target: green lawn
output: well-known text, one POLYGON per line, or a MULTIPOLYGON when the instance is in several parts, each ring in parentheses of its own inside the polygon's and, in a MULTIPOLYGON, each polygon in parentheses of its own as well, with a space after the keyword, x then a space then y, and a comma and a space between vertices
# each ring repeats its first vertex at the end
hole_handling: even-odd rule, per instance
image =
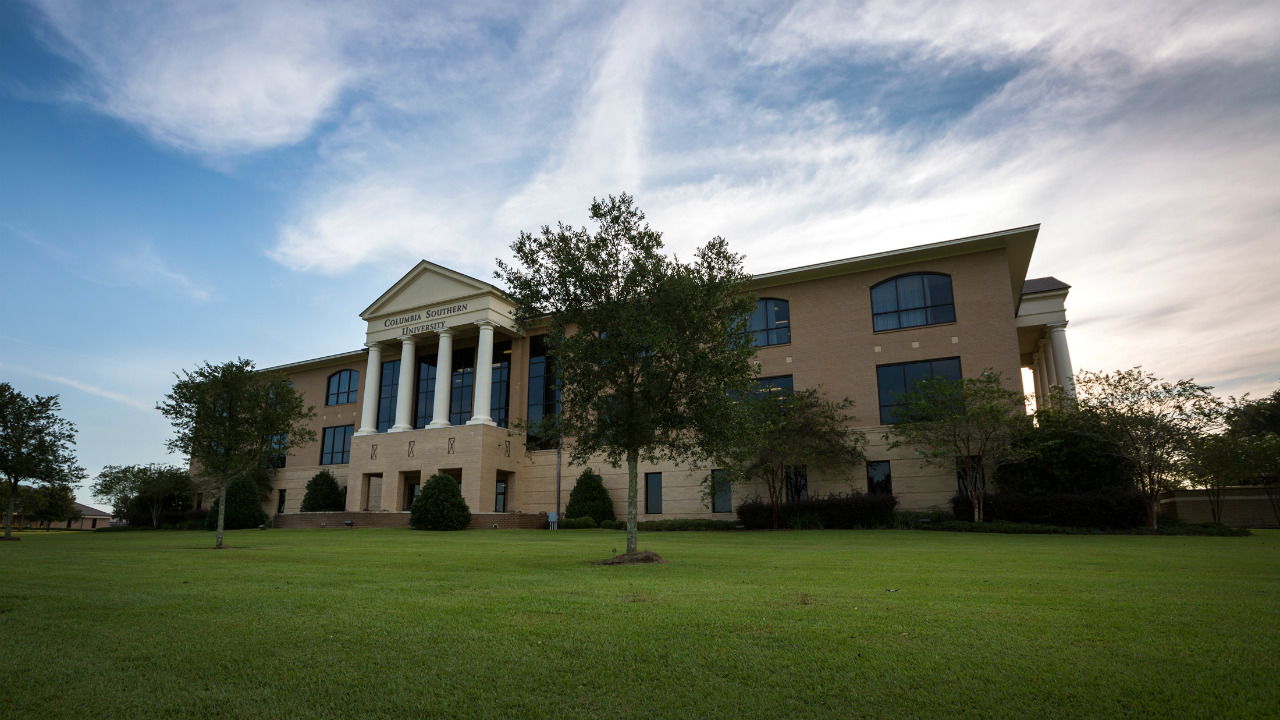
POLYGON ((460 533, 331 529, 230 532, 227 551, 212 551, 212 533, 22 533, 22 542, 0 543, 0 635, 7 650, 0 706, 24 717, 644 717, 1277 717, 1280 713, 1280 531, 1259 531, 1252 537, 1031 536, 899 531, 847 531, 641 534, 641 545, 668 558, 662 566, 601 567, 588 564, 623 550, 624 535, 615 531, 471 531, 460 533))

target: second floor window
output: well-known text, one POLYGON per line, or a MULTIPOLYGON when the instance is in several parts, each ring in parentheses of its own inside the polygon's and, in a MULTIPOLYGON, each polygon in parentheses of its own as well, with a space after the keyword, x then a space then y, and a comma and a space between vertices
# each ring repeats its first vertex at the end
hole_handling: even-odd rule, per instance
POLYGON ((357 402, 359 375, 358 371, 348 369, 337 372, 329 377, 326 404, 328 406, 352 403, 357 402))
POLYGON ((756 309, 749 318, 748 332, 753 346, 766 346, 790 343, 789 305, 788 301, 774 298, 765 298, 757 301, 756 309))
POLYGON ((349 464, 351 438, 354 433, 354 425, 341 426, 324 428, 322 450, 321 465, 340 464, 349 464))
POLYGON ((962 379, 959 357, 877 366, 877 381, 881 420, 882 424, 893 424, 906 407, 905 396, 913 387, 916 381, 934 377, 942 377, 952 381, 962 379))
POLYGON ((919 273, 890 279, 871 287, 871 298, 873 318, 873 328, 875 332, 928 325, 955 322, 955 313, 950 276, 934 273, 919 273))

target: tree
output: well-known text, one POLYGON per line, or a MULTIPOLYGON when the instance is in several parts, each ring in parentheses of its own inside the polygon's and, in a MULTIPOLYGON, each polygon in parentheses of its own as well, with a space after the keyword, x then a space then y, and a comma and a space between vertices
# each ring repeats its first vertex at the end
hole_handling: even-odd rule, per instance
POLYGON ((206 530, 216 530, 221 525, 228 529, 243 529, 256 528, 267 523, 269 519, 262 507, 262 498, 260 492, 260 483, 251 475, 247 474, 236 478, 226 486, 220 497, 215 499, 205 520, 206 530), (222 509, 225 500, 225 511, 222 509))
POLYGON ((105 466, 91 487, 95 498, 102 502, 112 502, 113 514, 125 516, 131 503, 136 502, 147 509, 151 516, 153 527, 159 528, 161 513, 172 503, 175 496, 189 496, 194 490, 190 474, 182 468, 170 465, 153 465, 105 466))
POLYGON ((1250 400, 1247 395, 1239 399, 1232 398, 1226 411, 1227 432, 1239 436, 1246 435, 1255 436, 1269 433, 1280 434, 1280 388, 1267 397, 1254 400, 1250 400))
POLYGON ((1097 414, 1099 420, 1093 432, 1113 443, 1117 450, 1133 467, 1138 486, 1147 499, 1148 527, 1156 529, 1160 492, 1176 487, 1193 442, 1220 424, 1223 412, 1223 403, 1210 393, 1211 388, 1197 384, 1192 380, 1164 381, 1139 367, 1107 373, 1085 371, 1078 374, 1075 382, 1079 408, 1097 414))
POLYGON ((170 450, 184 454, 191 460, 192 474, 211 486, 222 501, 218 505, 215 547, 222 549, 227 486, 235 478, 251 475, 268 465, 271 458, 315 441, 317 435, 307 425, 316 414, 284 375, 278 372, 256 371, 252 360, 238 359, 219 365, 205 364, 192 371, 181 371, 171 392, 157 407, 173 424, 175 435, 168 443, 170 450))
POLYGON ((1188 458, 1187 469, 1193 484, 1206 491, 1214 521, 1221 523, 1225 488, 1240 485, 1264 485, 1278 522, 1280 524, 1280 493, 1277 484, 1277 475, 1280 471, 1280 437, 1274 433, 1254 435, 1237 435, 1229 433, 1210 434, 1195 440, 1188 458))
POLYGON ((1135 487, 1134 473, 1128 461, 1119 454, 1113 442, 1099 435, 1095 427, 1100 420, 1095 414, 1081 410, 1064 394, 1036 409, 1034 426, 1014 441, 1017 458, 998 466, 993 478, 1000 491, 1034 495, 1129 490, 1135 487))
POLYGON ((978 377, 954 380, 939 376, 917 380, 903 395, 903 407, 886 437, 892 449, 909 445, 928 463, 944 469, 956 471, 963 491, 972 501, 974 522, 983 522, 987 478, 992 476, 998 466, 1018 457, 1015 441, 1031 426, 1026 411, 1026 399, 1022 392, 1005 388, 1000 372, 987 370, 978 377))
POLYGON ((44 487, 64 487, 69 491, 86 473, 77 465, 72 450, 75 440, 75 425, 59 416, 61 409, 58 396, 26 396, 7 383, 0 383, 0 480, 8 491, 4 538, 10 538, 20 482, 32 482, 44 487))
POLYGON ((435 474, 430 477, 415 498, 410 508, 410 524, 414 529, 447 531, 464 530, 469 526, 471 515, 469 508, 462 496, 457 481, 449 475, 435 474))
POLYGON ((73 487, 63 483, 47 483, 32 489, 29 504, 30 509, 25 512, 26 516, 44 525, 47 529, 51 527, 52 523, 79 519, 83 515, 76 506, 73 487))
POLYGON ((336 480, 330 471, 326 469, 320 471, 308 481, 301 507, 302 512, 340 511, 345 509, 342 492, 336 480))
POLYGON ((615 468, 625 461, 628 473, 627 553, 637 551, 637 469, 639 462, 692 461, 715 454, 715 448, 732 438, 734 408, 729 393, 745 394, 749 388, 753 350, 745 331, 756 300, 746 293, 742 258, 730 252, 723 238, 715 238, 696 252, 693 264, 663 256, 661 234, 651 229, 629 195, 593 201, 589 212, 598 229, 544 226, 538 235, 522 232, 512 248, 518 268, 499 260, 497 277, 506 283, 518 327, 524 331, 546 326, 548 354, 555 362, 561 398, 560 411, 538 422, 516 425, 537 436, 565 436, 571 463, 583 464, 600 455, 615 468))
POLYGON ((738 436, 744 440, 721 457, 723 474, 714 473, 703 481, 709 494, 715 493, 718 483, 759 480, 764 483, 771 508, 773 529, 779 529, 782 500, 789 470, 803 466, 807 472, 836 472, 865 462, 865 435, 850 428, 855 419, 848 411, 854 406, 852 400, 830 401, 817 388, 790 392, 754 392, 740 399, 740 420, 746 427, 738 436))
POLYGON ((598 524, 606 520, 611 521, 616 520, 612 499, 600 475, 590 468, 586 468, 579 476, 565 507, 565 518, 591 517, 598 524))

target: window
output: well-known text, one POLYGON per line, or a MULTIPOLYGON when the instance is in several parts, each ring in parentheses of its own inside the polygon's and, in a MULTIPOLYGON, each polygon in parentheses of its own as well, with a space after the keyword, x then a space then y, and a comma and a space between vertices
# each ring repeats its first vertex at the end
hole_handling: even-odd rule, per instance
POLYGON ((799 500, 804 500, 808 498, 807 485, 807 473, 806 466, 802 465, 796 466, 786 466, 785 471, 786 499, 789 502, 799 500))
POLYGON ((896 277, 871 287, 871 297, 873 317, 873 331, 881 331, 952 322, 956 321, 950 276, 936 273, 922 273, 896 277))
POLYGON ((498 427, 508 427, 508 416, 510 389, 510 364, 512 345, 510 340, 493 344, 493 360, 491 374, 491 395, 490 416, 498 427))
POLYGON ((890 461, 868 461, 866 465, 867 477, 867 492, 873 494, 892 494, 892 487, 890 467, 890 461))
POLYGON ((286 489, 283 488, 278 490, 279 495, 278 499, 277 508, 276 514, 282 514, 284 511, 286 496, 286 489))
POLYGON ((790 394, 793 390, 793 381, 792 376, 776 376, 776 377, 757 378, 755 394, 759 396, 774 394, 790 394))
POLYGON ((886 425, 894 423, 905 404, 903 400, 904 396, 916 381, 932 377, 942 377, 952 380, 961 380, 960 358, 949 358, 891 365, 877 366, 877 377, 881 422, 886 425))
POLYGON ((321 465, 340 464, 349 464, 351 438, 354 433, 354 425, 341 426, 324 428, 322 450, 321 465))
POLYGON ((357 401, 359 375, 358 371, 349 369, 337 372, 330 376, 328 382, 328 392, 326 402, 327 406, 353 403, 357 401))
POLYGON ((417 413, 413 418, 413 428, 424 428, 431 424, 431 417, 435 412, 435 364, 440 354, 423 356, 417 359, 417 413))
POLYGON ((475 371, 475 348, 463 348, 453 350, 450 407, 450 425, 463 425, 472 418, 475 371))
POLYGON ((753 346, 766 346, 790 343, 789 306, 788 301, 774 298, 765 298, 758 300, 756 308, 749 318, 748 331, 753 346))
MULTIPOLYGON (((556 378, 553 360, 547 354, 545 335, 530 337, 529 346, 528 419, 530 423, 536 423, 558 412, 560 395, 556 383, 556 378)), ((555 446, 556 438, 544 438, 530 435, 527 441, 534 446, 543 449, 555 446)))
POLYGON ((650 514, 658 514, 662 513, 662 474, 659 472, 645 474, 645 513, 650 514))
POLYGON ((507 479, 499 478, 496 482, 495 491, 495 512, 506 512, 507 498, 507 479))
POLYGON ((262 463, 263 468, 268 469, 278 469, 286 467, 287 457, 286 450, 288 443, 288 433, 269 436, 264 439, 265 451, 262 463))
POLYGON ((712 513, 728 513, 732 511, 732 484, 728 481, 726 473, 722 470, 712 470, 712 513))
POLYGON ((377 432, 384 432, 393 426, 397 410, 398 394, 398 386, 400 370, 400 360, 384 361, 382 366, 379 407, 378 411, 377 432))
POLYGON ((195 508, 196 510, 202 509, 203 495, 202 493, 196 493, 195 508))

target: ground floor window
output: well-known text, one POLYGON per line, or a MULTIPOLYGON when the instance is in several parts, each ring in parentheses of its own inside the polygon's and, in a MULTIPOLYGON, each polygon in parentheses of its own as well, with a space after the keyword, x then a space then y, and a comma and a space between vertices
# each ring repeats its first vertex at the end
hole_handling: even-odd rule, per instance
POLYGON ((507 502, 507 494, 508 480, 500 478, 496 482, 495 505, 495 512, 506 512, 507 502))
POLYGON ((801 465, 797 466, 787 466, 785 470, 786 499, 788 502, 807 499, 808 495, 806 466, 801 465))
POLYGON ((321 460, 320 465, 339 464, 349 464, 351 439, 354 432, 354 425, 347 425, 324 428, 321 460))
POLYGON ((732 487, 724 470, 712 470, 712 513, 728 513, 732 511, 732 487))
POLYGON ((891 474, 889 461, 868 461, 866 465, 867 475, 867 493, 875 493, 892 494, 891 474))
POLYGON ((276 513, 281 515, 284 511, 286 496, 286 489, 278 489, 278 500, 276 513))
POLYGON ((658 514, 662 513, 662 474, 659 472, 645 474, 645 513, 650 514, 658 514))

